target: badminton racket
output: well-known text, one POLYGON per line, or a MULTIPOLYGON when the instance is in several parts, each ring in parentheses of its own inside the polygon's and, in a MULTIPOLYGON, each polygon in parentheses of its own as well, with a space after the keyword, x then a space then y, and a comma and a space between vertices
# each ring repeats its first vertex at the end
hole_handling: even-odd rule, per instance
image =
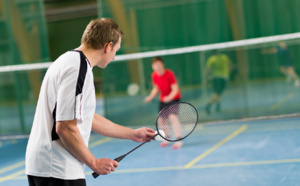
MULTIPOLYGON (((196 109, 192 104, 185 102, 177 102, 163 108, 159 113, 156 119, 156 124, 157 134, 153 136, 130 151, 123 155, 119 157, 114 159, 114 160, 119 162, 129 154, 153 139, 158 135, 165 140, 170 142, 174 142, 182 140, 190 135, 194 130, 198 122, 198 113, 196 109)), ((100 175, 95 172, 91 174, 96 178, 100 175)))

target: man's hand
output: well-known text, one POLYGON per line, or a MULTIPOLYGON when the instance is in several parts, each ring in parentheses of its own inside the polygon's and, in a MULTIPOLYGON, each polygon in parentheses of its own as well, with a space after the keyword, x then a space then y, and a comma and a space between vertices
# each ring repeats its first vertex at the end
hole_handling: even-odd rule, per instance
POLYGON ((135 130, 135 134, 132 140, 138 142, 143 142, 154 136, 156 134, 154 130, 149 128, 144 128, 146 127, 138 129, 135 130))
POLYGON ((100 159, 96 159, 95 166, 94 164, 93 170, 97 173, 101 175, 105 175, 109 174, 114 171, 118 167, 119 163, 117 161, 110 159, 106 158, 102 158, 100 159))

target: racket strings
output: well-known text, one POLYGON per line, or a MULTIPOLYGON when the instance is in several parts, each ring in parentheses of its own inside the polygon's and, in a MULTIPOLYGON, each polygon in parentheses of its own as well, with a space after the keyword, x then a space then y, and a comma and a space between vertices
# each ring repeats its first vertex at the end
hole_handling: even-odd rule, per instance
POLYGON ((197 111, 193 106, 189 104, 184 102, 180 102, 164 108, 159 114, 157 120, 157 127, 161 130, 163 130, 166 134, 164 138, 169 141, 177 141, 182 139, 188 136, 194 129, 196 125, 198 120, 198 116, 197 111))

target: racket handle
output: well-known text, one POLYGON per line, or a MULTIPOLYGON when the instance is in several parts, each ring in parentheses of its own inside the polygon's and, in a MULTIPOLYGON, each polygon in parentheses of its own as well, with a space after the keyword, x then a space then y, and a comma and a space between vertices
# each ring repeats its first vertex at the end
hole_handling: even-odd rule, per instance
MULTIPOLYGON (((114 159, 115 161, 119 162, 129 154, 141 146, 145 144, 145 143, 150 141, 150 140, 155 138, 158 134, 157 134, 153 136, 146 141, 139 145, 138 146, 127 153, 121 156, 114 159)), ((96 178, 100 175, 95 172, 92 173, 92 174, 94 178, 96 178)))
POLYGON ((96 178, 100 175, 95 172, 93 172, 92 175, 95 179, 96 178))
MULTIPOLYGON (((126 155, 123 155, 119 157, 114 159, 115 161, 119 162, 128 154, 124 154, 126 155)), ((93 172, 92 175, 95 179, 96 178, 100 175, 95 172, 93 172)))
POLYGON ((114 159, 115 161, 119 162, 128 154, 125 154, 119 157, 114 159))

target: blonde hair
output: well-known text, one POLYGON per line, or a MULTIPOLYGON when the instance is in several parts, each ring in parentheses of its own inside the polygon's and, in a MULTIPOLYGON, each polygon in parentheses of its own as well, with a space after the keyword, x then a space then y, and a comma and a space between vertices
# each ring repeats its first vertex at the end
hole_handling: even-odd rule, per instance
POLYGON ((124 34, 120 29, 117 23, 112 20, 113 19, 105 18, 100 18, 102 19, 97 19, 90 21, 85 30, 81 39, 81 44, 84 44, 86 47, 94 49, 102 49, 106 43, 112 42, 113 46, 118 42, 119 38, 124 36, 124 34))

